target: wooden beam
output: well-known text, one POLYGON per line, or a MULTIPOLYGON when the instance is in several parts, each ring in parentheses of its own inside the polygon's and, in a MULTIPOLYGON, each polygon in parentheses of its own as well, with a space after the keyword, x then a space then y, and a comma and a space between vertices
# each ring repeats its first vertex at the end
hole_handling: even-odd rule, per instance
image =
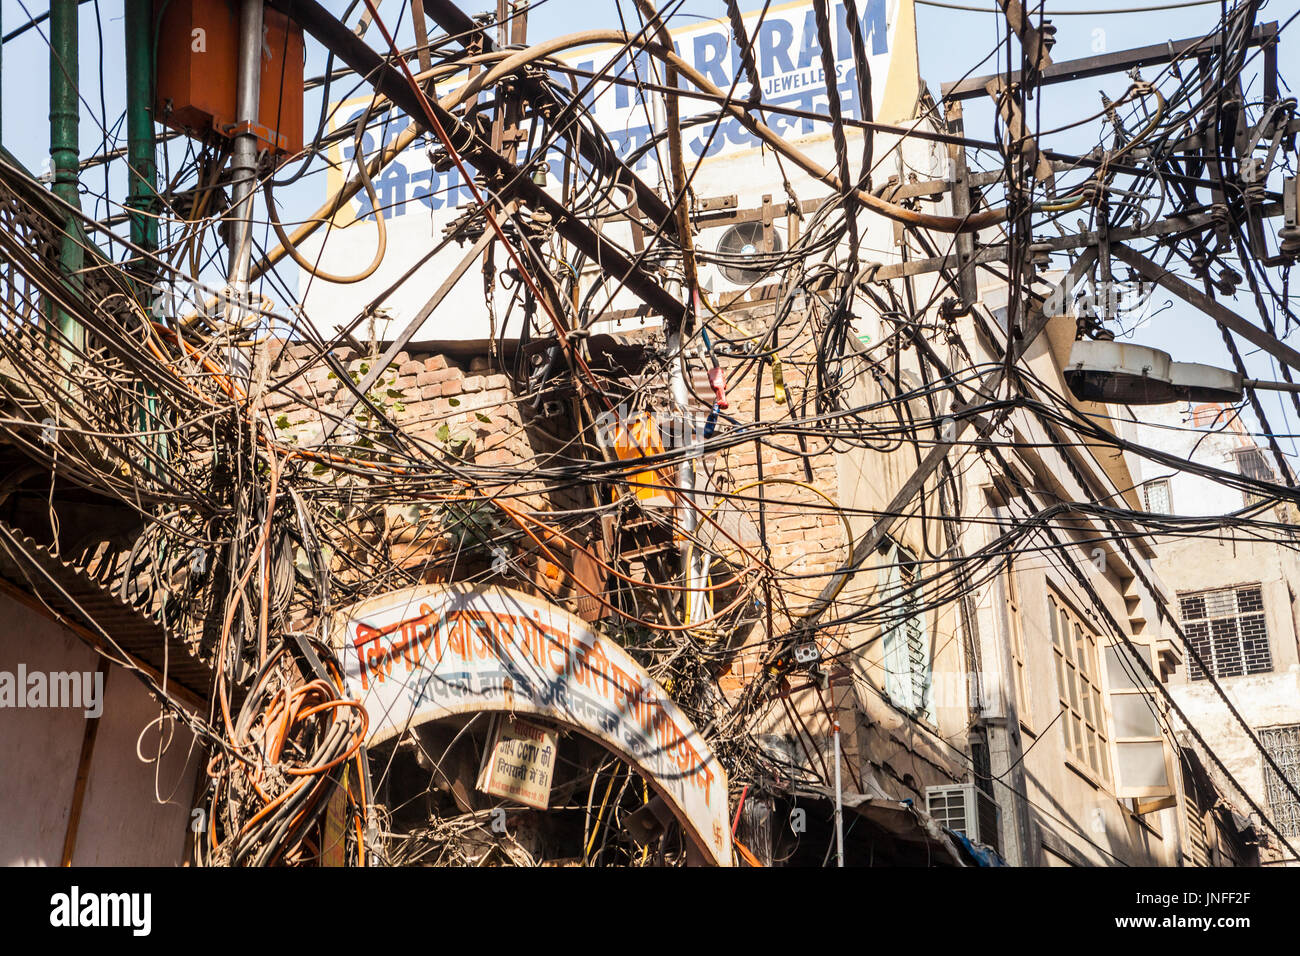
MULTIPOLYGON (((1039 86, 1131 70, 1138 67, 1168 63, 1192 53, 1213 53, 1221 44, 1218 34, 1195 37, 1048 65, 1039 71, 1037 82, 1039 86)), ((969 78, 942 86, 943 100, 964 99, 983 96, 987 82, 999 76, 995 74, 969 78)), ((1249 42, 1250 46, 1275 45, 1278 32, 1278 23, 1272 22, 1255 27, 1249 42)), ((1014 71, 1009 78, 1010 82, 1015 83, 1024 81, 1020 71, 1014 71)))
MULTIPOLYGON (((100 718, 86 716, 82 743, 66 831, 60 866, 70 868, 73 859, 85 793, 88 785, 89 775, 100 718)), ((100 656, 97 671, 97 676, 101 675, 102 687, 107 688, 108 661, 100 656)))

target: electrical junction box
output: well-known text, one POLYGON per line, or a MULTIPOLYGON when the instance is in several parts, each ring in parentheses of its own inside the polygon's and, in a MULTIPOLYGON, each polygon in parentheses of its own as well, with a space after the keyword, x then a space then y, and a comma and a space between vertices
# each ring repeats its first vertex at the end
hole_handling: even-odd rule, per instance
MULTIPOLYGON (((155 0, 154 19, 156 43, 155 120, 203 141, 229 140, 236 134, 239 12, 236 0, 155 0)), ((303 146, 303 100, 305 53, 302 28, 277 11, 264 7, 260 86, 259 117, 253 129, 260 147, 282 157, 298 153, 303 146)))
POLYGON ((820 657, 820 649, 815 642, 804 642, 795 645, 793 649, 795 661, 801 664, 808 664, 817 661, 820 657))

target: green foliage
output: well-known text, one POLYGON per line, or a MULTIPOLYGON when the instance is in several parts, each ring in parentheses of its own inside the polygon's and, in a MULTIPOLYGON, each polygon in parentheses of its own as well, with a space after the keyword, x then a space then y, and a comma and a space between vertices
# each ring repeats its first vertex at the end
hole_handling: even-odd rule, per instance
POLYGON ((475 547, 489 547, 506 529, 506 521, 497 509, 483 499, 465 502, 447 502, 436 507, 439 525, 443 533, 452 536, 456 548, 475 547))

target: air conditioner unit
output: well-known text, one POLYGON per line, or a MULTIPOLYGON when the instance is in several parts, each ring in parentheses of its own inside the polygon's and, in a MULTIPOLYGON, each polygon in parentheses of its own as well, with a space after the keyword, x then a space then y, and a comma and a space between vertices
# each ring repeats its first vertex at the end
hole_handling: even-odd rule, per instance
POLYGON ((714 248, 717 259, 701 266, 701 276, 716 294, 742 290, 755 285, 778 281, 779 272, 766 263, 784 251, 784 243, 780 232, 773 228, 771 232, 772 245, 766 260, 763 252, 764 228, 762 222, 750 221, 727 226, 720 231, 714 248))
POLYGON ((984 844, 1001 854, 998 808, 994 800, 974 783, 926 787, 926 811, 940 824, 963 835, 972 842, 984 844))

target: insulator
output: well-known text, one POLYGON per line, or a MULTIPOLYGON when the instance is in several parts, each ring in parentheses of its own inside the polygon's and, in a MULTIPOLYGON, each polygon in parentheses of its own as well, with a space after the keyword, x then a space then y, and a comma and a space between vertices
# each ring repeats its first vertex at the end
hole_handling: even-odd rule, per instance
POLYGON ((1048 243, 1036 243, 1030 245, 1029 250, 1032 263, 1038 270, 1045 271, 1050 268, 1052 248, 1048 243))
POLYGON ((1280 250, 1282 254, 1294 257, 1300 254, 1300 226, 1289 226, 1281 229, 1278 234, 1280 241, 1280 250))

